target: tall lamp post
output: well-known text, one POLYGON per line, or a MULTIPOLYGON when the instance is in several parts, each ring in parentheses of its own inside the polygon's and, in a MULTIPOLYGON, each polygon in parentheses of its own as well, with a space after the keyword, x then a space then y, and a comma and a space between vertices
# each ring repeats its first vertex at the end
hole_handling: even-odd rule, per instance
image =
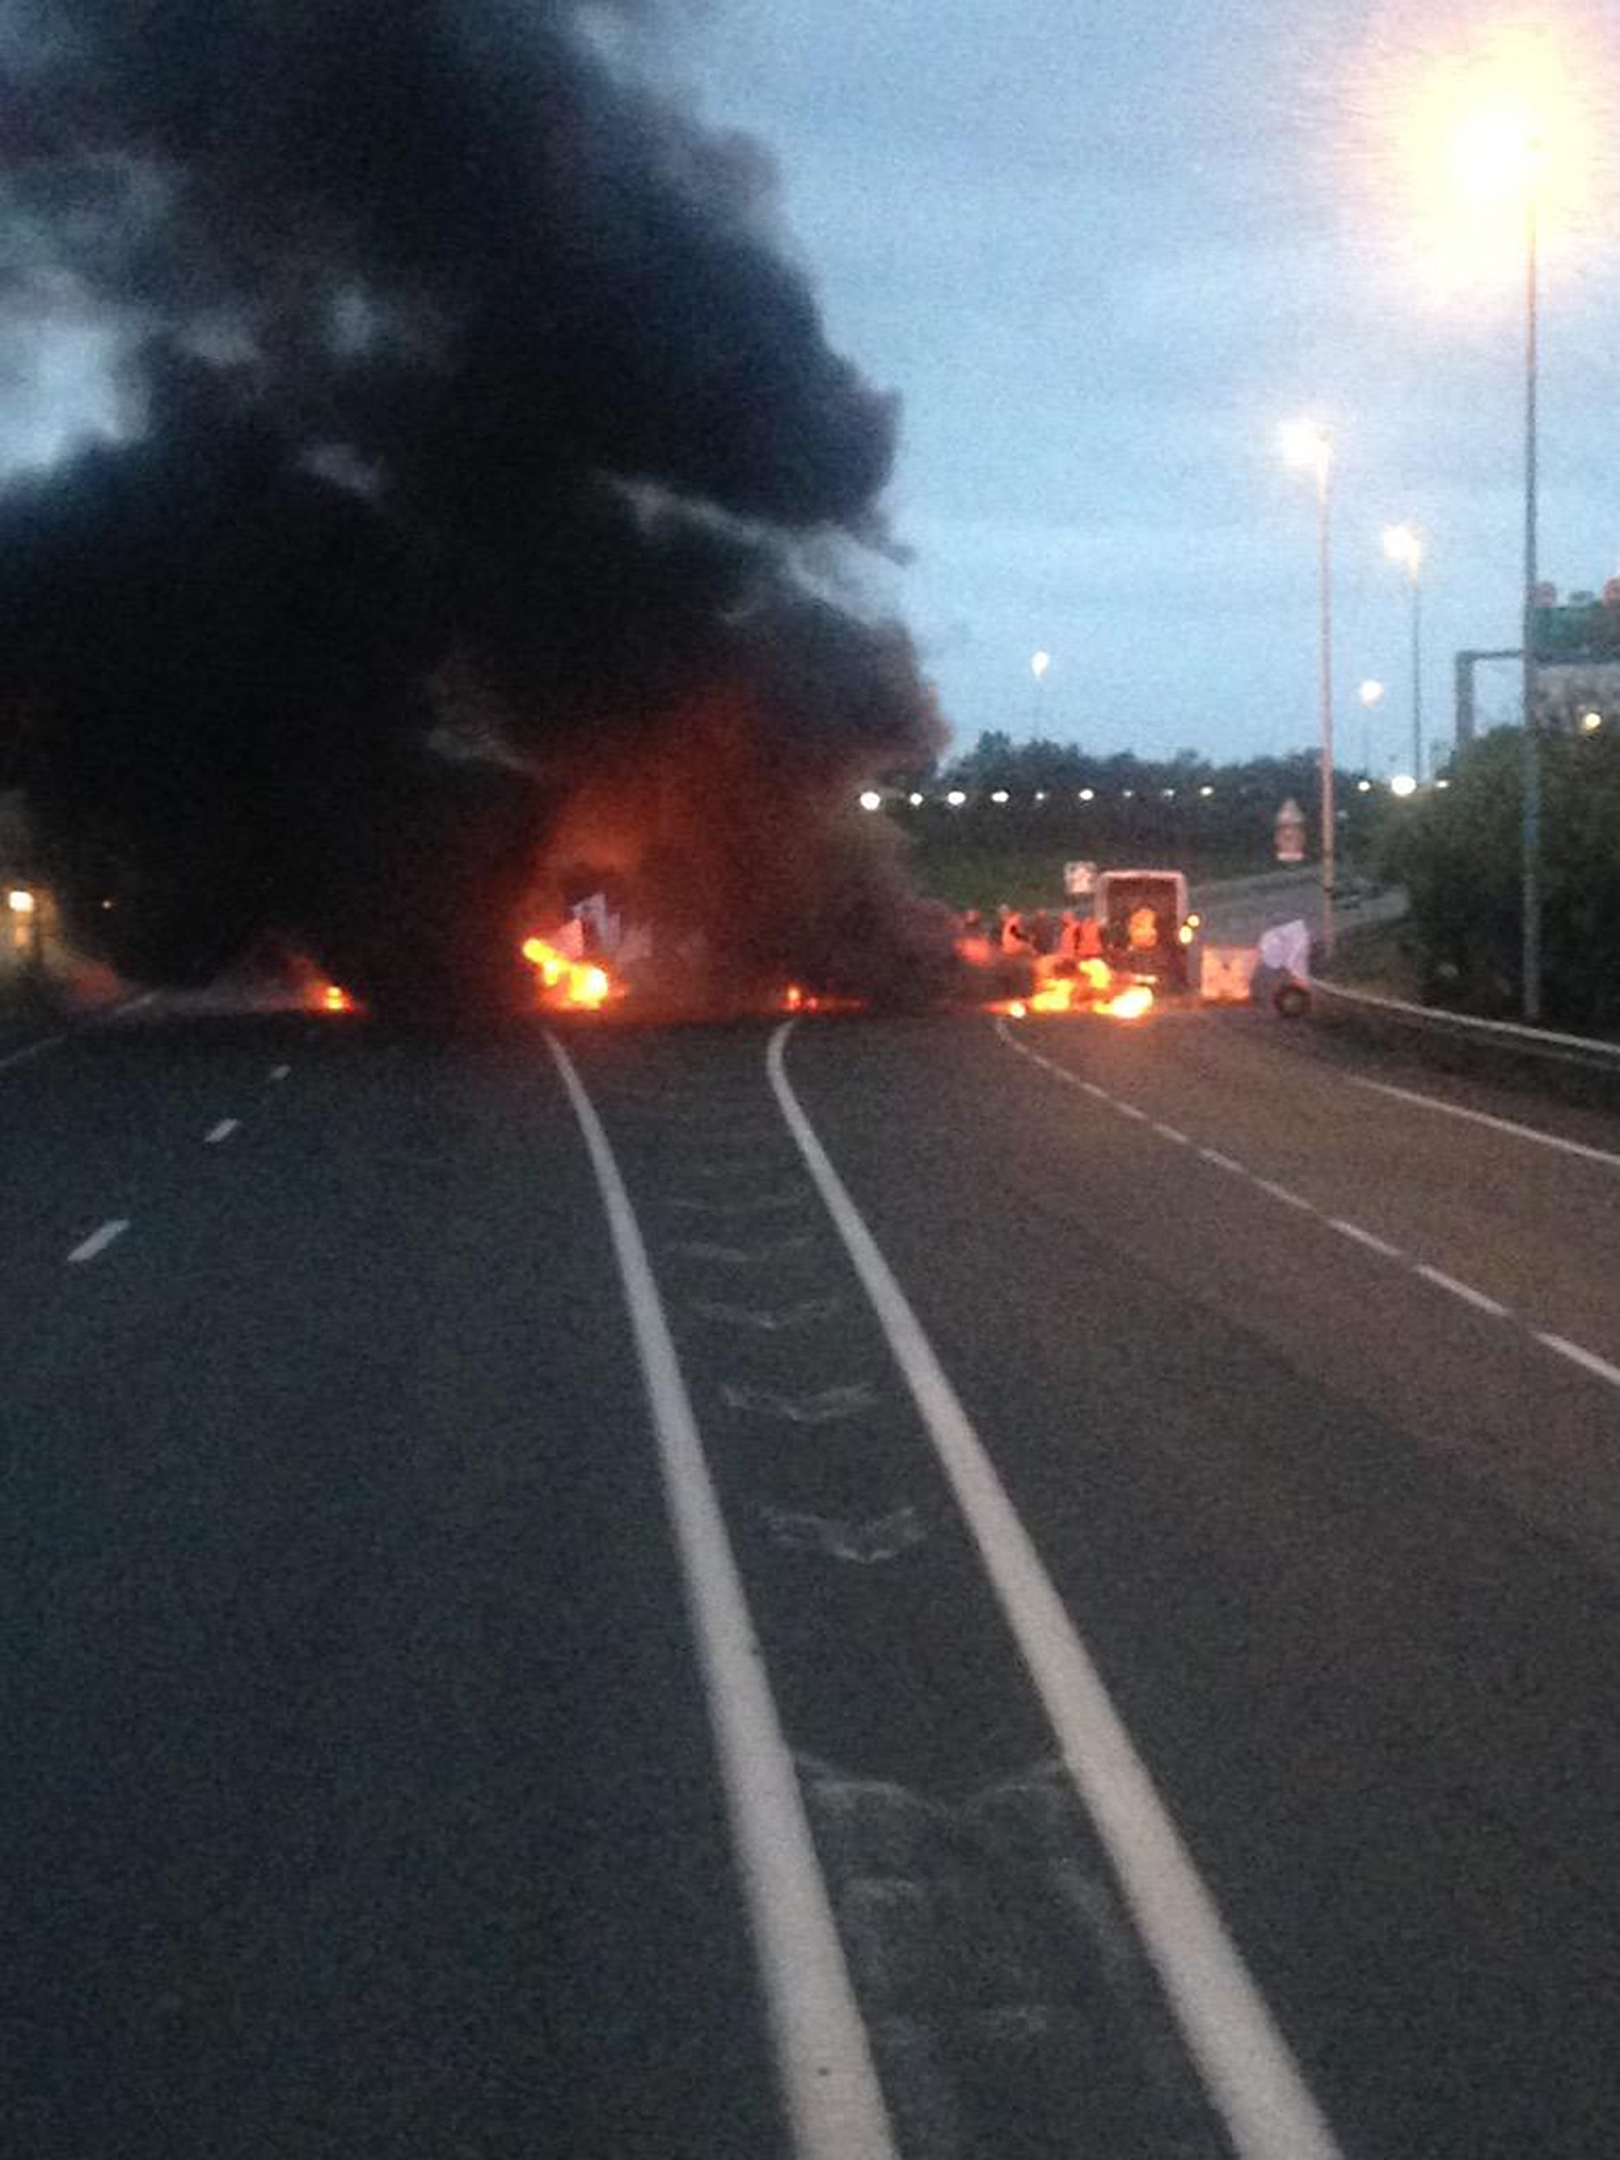
POLYGON ((1526 1022, 1538 1023, 1542 1015, 1541 896, 1541 770, 1536 656, 1538 564, 1539 214, 1538 187, 1544 147, 1536 137, 1524 145, 1525 253, 1525 429, 1524 581, 1522 648, 1522 962, 1522 1014, 1526 1022))
POLYGON ((1320 775, 1322 941, 1325 952, 1331 954, 1334 945, 1335 831, 1332 646, 1331 513, 1332 437, 1326 427, 1316 421, 1302 420, 1286 424, 1281 435, 1283 454, 1291 464, 1314 473, 1318 511, 1320 775))
POLYGON ((1383 546, 1386 557, 1406 571, 1411 599, 1411 715, 1414 776, 1421 785, 1425 775, 1425 751, 1422 720, 1422 579, 1425 545, 1421 535, 1413 526, 1403 524, 1386 529, 1383 535, 1383 546))

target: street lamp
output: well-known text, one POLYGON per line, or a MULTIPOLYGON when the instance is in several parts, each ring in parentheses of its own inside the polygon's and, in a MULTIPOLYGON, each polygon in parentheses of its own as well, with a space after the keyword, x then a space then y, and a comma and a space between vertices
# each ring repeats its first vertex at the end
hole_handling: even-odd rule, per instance
POLYGON ((1324 425, 1310 419, 1288 423, 1281 431, 1282 454, 1295 466, 1314 473, 1318 510, 1320 767, 1321 868, 1323 947, 1331 955, 1334 942, 1335 829, 1332 661, 1331 513, 1332 438, 1324 425))
POLYGON ((1540 1021, 1542 1007, 1541 922, 1541 771, 1536 656, 1538 561, 1539 215, 1539 191, 1545 146, 1537 135, 1520 142, 1517 156, 1524 203, 1525 251, 1525 470, 1522 721, 1522 1013, 1528 1023, 1540 1021))
POLYGON ((1032 700, 1032 736, 1039 737, 1042 715, 1042 690, 1045 678, 1051 664, 1051 656, 1046 650, 1038 650, 1032 654, 1030 664, 1034 685, 1032 700))
POLYGON ((1421 782, 1425 769, 1421 693, 1421 575, 1425 552, 1423 536, 1410 525, 1403 524, 1387 528, 1382 536, 1385 557, 1406 571, 1411 595, 1411 708, 1412 712, 1413 774, 1421 782))

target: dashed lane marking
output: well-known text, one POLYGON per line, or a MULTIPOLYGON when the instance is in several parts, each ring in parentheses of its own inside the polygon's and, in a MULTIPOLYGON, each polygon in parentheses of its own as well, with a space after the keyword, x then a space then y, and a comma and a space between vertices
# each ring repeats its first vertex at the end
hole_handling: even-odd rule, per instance
POLYGON ((1344 1236, 1372 1251, 1391 1259, 1400 1260, 1405 1257, 1400 1248, 1374 1233, 1347 1219, 1331 1216, 1326 1218, 1329 1227, 1344 1236))
POLYGON ((1255 1186, 1283 1204, 1304 1213, 1318 1216, 1322 1212, 1311 1201, 1279 1182, 1248 1172, 1244 1172, 1255 1186))
POLYGON ((1153 1129, 1164 1138, 1173 1144, 1186 1146, 1191 1144, 1189 1136, 1182 1130, 1165 1122, 1153 1120, 1153 1129))
POLYGON ((1548 1331, 1536 1331, 1538 1341, 1559 1355, 1612 1386, 1620 1387, 1620 1368, 1558 1334, 1548 1331))
POLYGON ((890 1344, 1061 1747, 1065 1769, 1104 1841, 1144 1945, 1162 1981, 1182 2036, 1242 2160, 1339 2160, 1339 2148, 1202 1881, 1051 1579, 913 1310, 822 1146, 786 1076, 784 1052, 793 1022, 774 1030, 767 1054, 768 1074, 780 1108, 890 1344))
POLYGON ((67 1254, 67 1264, 81 1264, 94 1260, 130 1228, 130 1219, 110 1219, 67 1254))
POLYGON ((227 1118, 218 1122, 205 1136, 205 1144, 217 1145, 226 1140, 239 1129, 239 1119, 227 1118))
POLYGON ((1206 1145, 1199 1145, 1196 1150, 1199 1156, 1213 1165, 1226 1171, 1245 1176, 1249 1175, 1245 1166, 1228 1154, 1212 1146, 1206 1145))
POLYGON ((1511 1318, 1511 1308, 1468 1284, 1428 1264, 1415 1262, 1415 1272, 1426 1280, 1458 1297, 1478 1309, 1498 1318, 1511 1318))
POLYGON ((280 1064, 270 1069, 268 1077, 271 1082, 277 1082, 284 1081, 289 1075, 291 1069, 289 1064, 280 1064))
MULTIPOLYGON (((1258 1175, 1241 1162, 1213 1146, 1194 1144, 1194 1151, 1207 1162, 1240 1177, 1280 1203, 1314 1218, 1361 1247, 1414 1273, 1485 1314, 1518 1325, 1537 1342, 1608 1384, 1620 1386, 1620 1368, 1555 1332, 1539 1330, 1509 1306, 1444 1271, 1413 1258, 1401 1248, 1351 1220, 1333 1215, 1279 1182, 1258 1175)), ((1391 1085, 1350 1076, 1356 1084, 1426 1107, 1454 1114, 1577 1154, 1620 1165, 1620 1157, 1391 1085)), ((1001 1019, 995 1030, 1009 1048, 1065 1081, 1105 1100, 1121 1112, 1147 1124, 1167 1139, 1187 1139, 1177 1128, 1168 1127, 1017 1041, 1001 1019)))
POLYGON ((1451 1116, 1580 1158, 1620 1169, 1620 1153, 1541 1131, 1518 1122, 1453 1103, 1416 1091, 1350 1074, 1352 1084, 1412 1105, 1451 1116))
POLYGON ((703 1443, 645 1243, 605 1130, 562 1043, 548 1034, 548 1047, 575 1113, 598 1185, 621 1278, 658 1451, 666 1503, 681 1565, 796 2160, 897 2160, 897 2151, 811 1833, 802 1792, 766 1676, 764 1658, 704 1451, 703 1443))

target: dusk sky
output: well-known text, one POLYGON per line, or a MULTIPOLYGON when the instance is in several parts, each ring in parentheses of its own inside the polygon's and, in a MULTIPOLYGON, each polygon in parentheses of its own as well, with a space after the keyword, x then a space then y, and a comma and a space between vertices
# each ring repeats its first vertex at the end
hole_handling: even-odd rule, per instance
MULTIPOLYGON (((961 748, 990 726, 1159 755, 1186 744, 1214 758, 1300 747, 1316 740, 1315 513, 1310 479, 1281 461, 1278 424, 1310 412, 1335 430, 1336 686, 1343 762, 1387 772, 1411 763, 1407 593, 1379 545, 1386 524, 1409 519, 1427 534, 1424 697, 1431 736, 1450 737, 1453 650, 1517 643, 1523 488, 1522 218, 1512 202, 1486 202, 1468 232, 1443 207, 1440 115, 1451 97, 1498 107, 1531 91, 1546 133, 1542 572, 1567 592, 1620 573, 1613 402, 1620 333, 1620 197, 1597 114, 1620 104, 1620 17, 1595 4, 1500 16, 1456 0, 1181 0, 1106 9, 1075 0, 894 0, 704 0, 658 31, 658 73, 687 88, 710 123, 754 131, 775 156, 786 244, 813 274, 834 342, 904 403, 903 447, 888 507, 908 564, 873 574, 913 628, 961 748), (1355 693, 1366 676, 1389 686, 1370 722, 1355 693), (1037 648, 1053 657, 1039 689, 1029 666, 1037 648)), ((114 415, 101 332, 69 313, 49 327, 14 328, 0 345, 4 463, 38 463, 114 415)), ((1482 681, 1484 717, 1512 713, 1512 670, 1482 681)))
MULTIPOLYGON (((1411 764, 1407 593, 1380 546, 1384 526, 1409 519, 1428 534, 1424 693, 1432 734, 1450 736, 1454 649, 1517 644, 1523 509, 1523 252, 1519 209, 1487 198, 1466 227, 1446 201, 1442 114, 1481 104, 1508 117, 1527 90, 1546 111, 1542 572, 1564 589, 1598 587, 1620 569, 1614 388, 1620 342, 1619 211, 1598 117, 1620 78, 1620 19, 1610 7, 1505 14, 1446 0, 1167 0, 1139 7, 996 0, 714 0, 677 47, 709 117, 758 131, 779 159, 785 224, 818 282, 834 338, 905 403, 904 448, 890 499, 897 536, 915 552, 897 587, 962 746, 993 725, 1152 754, 1189 744, 1216 758, 1316 741, 1315 518, 1311 479, 1281 462, 1278 423, 1308 411, 1336 430, 1336 685, 1344 763, 1364 754, 1363 677, 1389 684, 1366 745, 1379 772, 1411 764), (1039 695, 1028 662, 1039 647, 1053 656, 1039 695)), ((1482 716, 1513 712, 1513 672, 1482 674, 1482 716)))

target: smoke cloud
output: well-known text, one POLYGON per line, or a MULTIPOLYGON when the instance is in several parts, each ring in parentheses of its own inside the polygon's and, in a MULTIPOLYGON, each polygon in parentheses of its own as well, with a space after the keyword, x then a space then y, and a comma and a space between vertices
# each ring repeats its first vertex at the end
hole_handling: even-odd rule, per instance
POLYGON ((902 883, 850 801, 857 776, 927 758, 939 731, 906 634, 850 604, 828 562, 882 538, 877 506, 893 457, 898 410, 827 345, 807 278, 772 242, 772 168, 757 143, 711 131, 634 75, 593 27, 605 10, 550 0, 41 0, 0 39, 0 183, 10 235, 0 302, 15 321, 65 314, 117 335, 127 431, 0 497, 0 773, 21 784, 74 922, 128 974, 168 982, 210 973, 273 932, 304 941, 347 980, 395 1003, 485 1002, 502 994, 523 895, 560 900, 570 865, 607 869, 744 983, 796 968, 848 973, 896 920, 902 883))

